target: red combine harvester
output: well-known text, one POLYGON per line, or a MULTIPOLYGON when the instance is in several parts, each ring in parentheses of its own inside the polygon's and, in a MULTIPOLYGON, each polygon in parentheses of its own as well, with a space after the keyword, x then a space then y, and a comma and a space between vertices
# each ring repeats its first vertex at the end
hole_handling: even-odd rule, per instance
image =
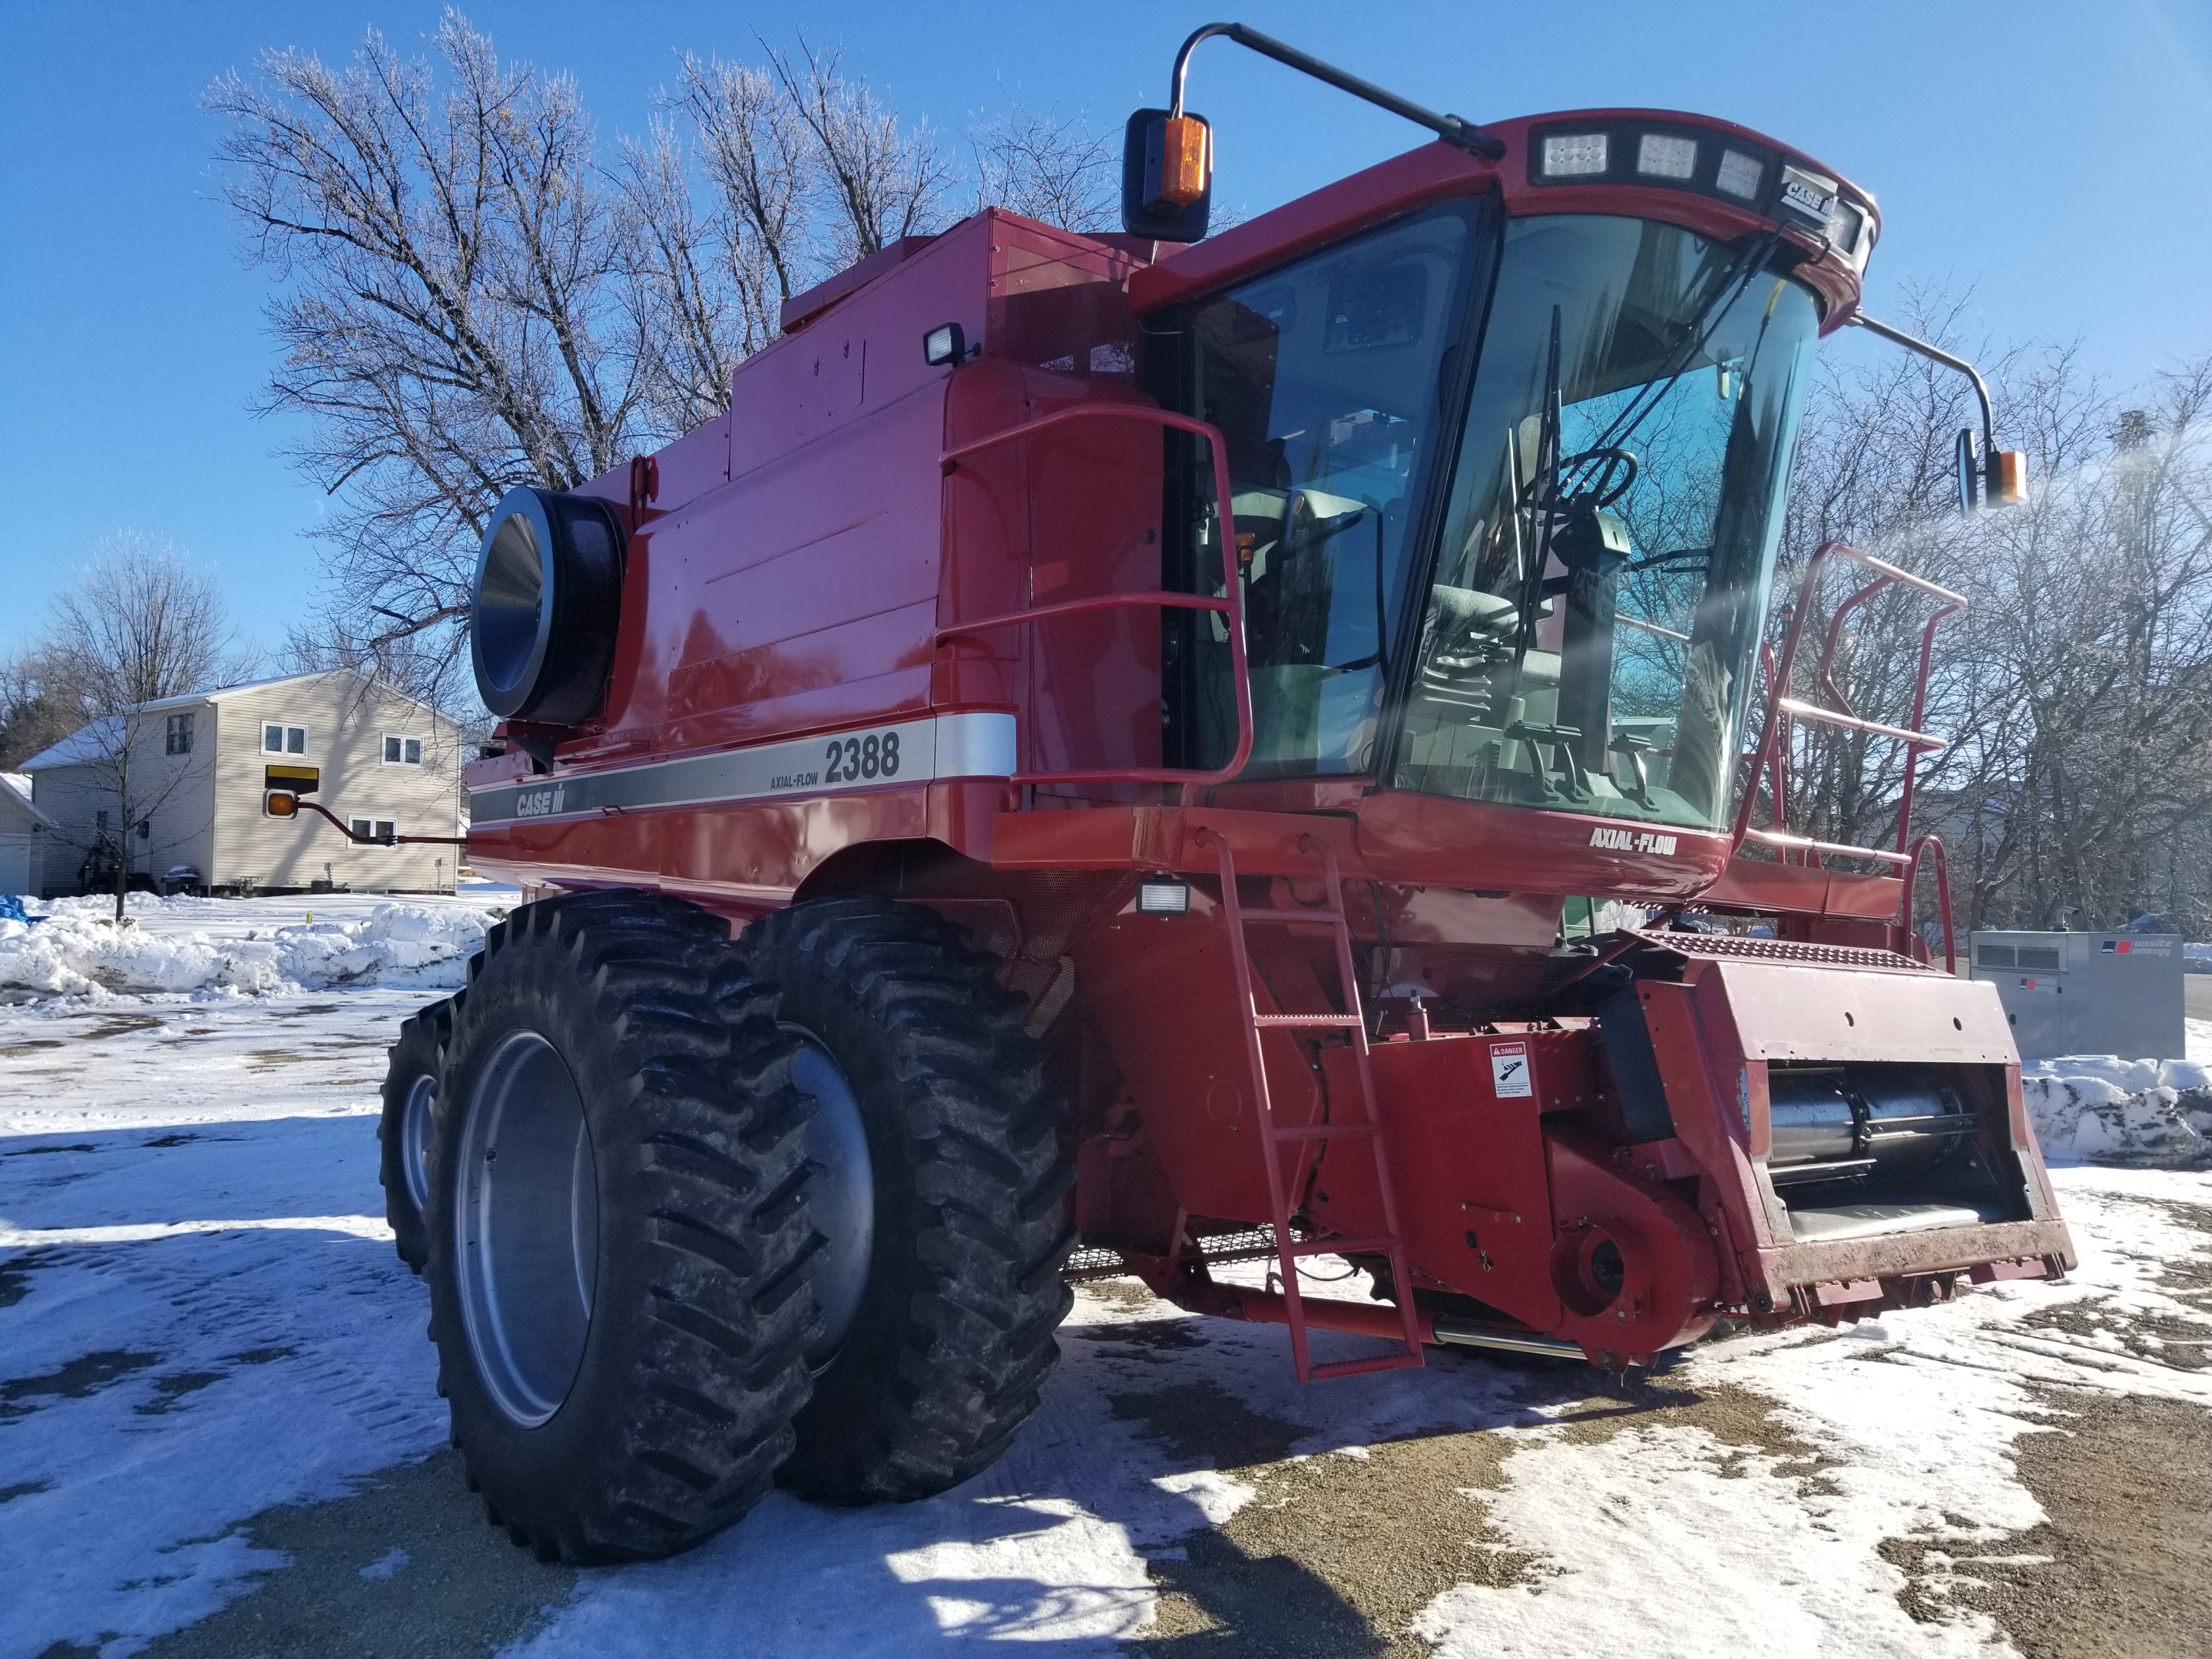
MULTIPOLYGON (((2074 1258, 2022 1107, 2016 1054, 1994 991, 1938 969, 1909 920, 1928 839, 1872 848, 1823 844, 1787 832, 1789 723, 1827 720, 1925 752, 1941 740, 1852 710, 1829 672, 1849 612, 1885 589, 1917 589, 1933 635, 1960 599, 1849 547, 1823 548, 1762 672, 1762 642, 1799 415, 1817 339, 1854 322, 1942 357, 1856 312, 1876 210, 1829 168, 1725 122, 1620 109, 1474 125, 1429 112, 1237 25, 1214 26, 1184 46, 1170 106, 1130 122, 1123 236, 1084 236, 994 210, 887 248, 785 307, 782 338, 737 370, 726 416, 574 494, 515 489, 485 538, 472 617, 476 671, 506 750, 470 766, 471 859, 531 896, 489 939, 466 990, 409 1022, 386 1089, 385 1174, 402 1253, 427 1273, 455 1438, 499 1522, 550 1556, 612 1560, 679 1549, 745 1512, 773 1480, 838 1502, 932 1494, 988 1466, 1035 1410, 1075 1277, 1128 1273, 1188 1310, 1282 1325, 1302 1380, 1419 1364, 1432 1343, 1645 1366, 1726 1320, 1762 1328, 1927 1304, 1970 1281, 2057 1276, 2074 1258), (1191 48, 1221 34, 1431 128, 1438 140, 1206 240, 1212 136, 1181 104, 1191 48), (1370 1300, 1308 1294, 1302 1270, 1324 1255, 1366 1270, 1370 1300), (1824 567, 1863 567, 1800 673, 1824 567), (1215 1277, 1222 1263, 1266 1261, 1267 1289, 1215 1277), (1636 905, 1625 928, 1589 920, 1608 900, 1636 905)), ((1990 447, 1961 434, 1965 504, 2019 495, 2020 459, 1990 447)))

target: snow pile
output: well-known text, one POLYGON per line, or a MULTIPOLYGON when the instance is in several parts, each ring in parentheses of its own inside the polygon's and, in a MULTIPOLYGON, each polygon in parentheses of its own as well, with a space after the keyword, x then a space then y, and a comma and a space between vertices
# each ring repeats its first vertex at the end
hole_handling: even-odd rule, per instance
POLYGON ((492 912, 447 906, 438 908, 395 903, 379 906, 364 921, 323 922, 278 929, 274 939, 283 978, 306 987, 388 983, 458 988, 465 983, 466 961, 482 945, 484 931, 496 918, 492 912))
POLYGON ((2123 1060, 2112 1055, 2090 1055, 2046 1060, 2023 1069, 2022 1087, 2026 1103, 2046 1158, 2151 1167, 2212 1167, 2212 1064, 2194 1060, 2123 1060))
POLYGON ((465 982, 465 964, 498 913, 465 906, 386 903, 357 920, 277 926, 264 937, 216 938, 204 932, 157 932, 134 926, 118 927, 82 909, 64 908, 33 924, 0 921, 0 991, 77 997, 106 992, 264 994, 289 989, 380 984, 454 989, 465 982))

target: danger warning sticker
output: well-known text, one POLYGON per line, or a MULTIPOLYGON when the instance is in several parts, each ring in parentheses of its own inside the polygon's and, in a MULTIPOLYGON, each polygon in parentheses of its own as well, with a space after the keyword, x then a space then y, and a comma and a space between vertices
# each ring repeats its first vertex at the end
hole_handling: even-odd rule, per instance
POLYGON ((1524 1042, 1503 1042, 1492 1044, 1490 1050, 1494 1095, 1500 1099, 1533 1097, 1534 1091, 1528 1046, 1524 1042))

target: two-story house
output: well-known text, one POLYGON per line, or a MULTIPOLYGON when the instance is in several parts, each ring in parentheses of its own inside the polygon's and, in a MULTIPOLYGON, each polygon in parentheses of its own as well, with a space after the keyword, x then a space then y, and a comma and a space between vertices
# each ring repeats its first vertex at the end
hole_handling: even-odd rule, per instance
POLYGON ((360 833, 453 836, 462 832, 464 733, 455 723, 390 686, 346 669, 275 678, 150 702, 88 726, 24 763, 37 807, 48 821, 42 885, 50 893, 111 885, 116 858, 125 859, 133 884, 180 885, 207 890, 308 890, 320 884, 358 890, 430 891, 452 888, 461 849, 453 846, 356 846, 313 814, 277 820, 263 813, 265 791, 281 785, 330 810, 360 833))

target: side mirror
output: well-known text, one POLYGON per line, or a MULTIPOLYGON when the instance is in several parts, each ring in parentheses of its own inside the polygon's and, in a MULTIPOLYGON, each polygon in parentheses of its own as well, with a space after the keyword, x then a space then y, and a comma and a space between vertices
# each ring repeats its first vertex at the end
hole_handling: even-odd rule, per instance
POLYGON ((1124 229, 1130 235, 1163 241, 1196 242, 1206 234, 1210 213, 1212 152, 1210 125, 1196 115, 1171 116, 1166 109, 1139 109, 1130 118, 1125 131, 1121 198, 1124 229))
POLYGON ((298 798, 293 792, 278 789, 265 791, 264 805, 264 814, 272 817, 285 818, 295 817, 299 809, 298 798))
POLYGON ((1981 461, 1980 445, 1972 428, 1962 428, 1957 435, 1954 465, 1959 507, 1961 514, 1971 515, 1978 510, 1981 498, 1981 461))

